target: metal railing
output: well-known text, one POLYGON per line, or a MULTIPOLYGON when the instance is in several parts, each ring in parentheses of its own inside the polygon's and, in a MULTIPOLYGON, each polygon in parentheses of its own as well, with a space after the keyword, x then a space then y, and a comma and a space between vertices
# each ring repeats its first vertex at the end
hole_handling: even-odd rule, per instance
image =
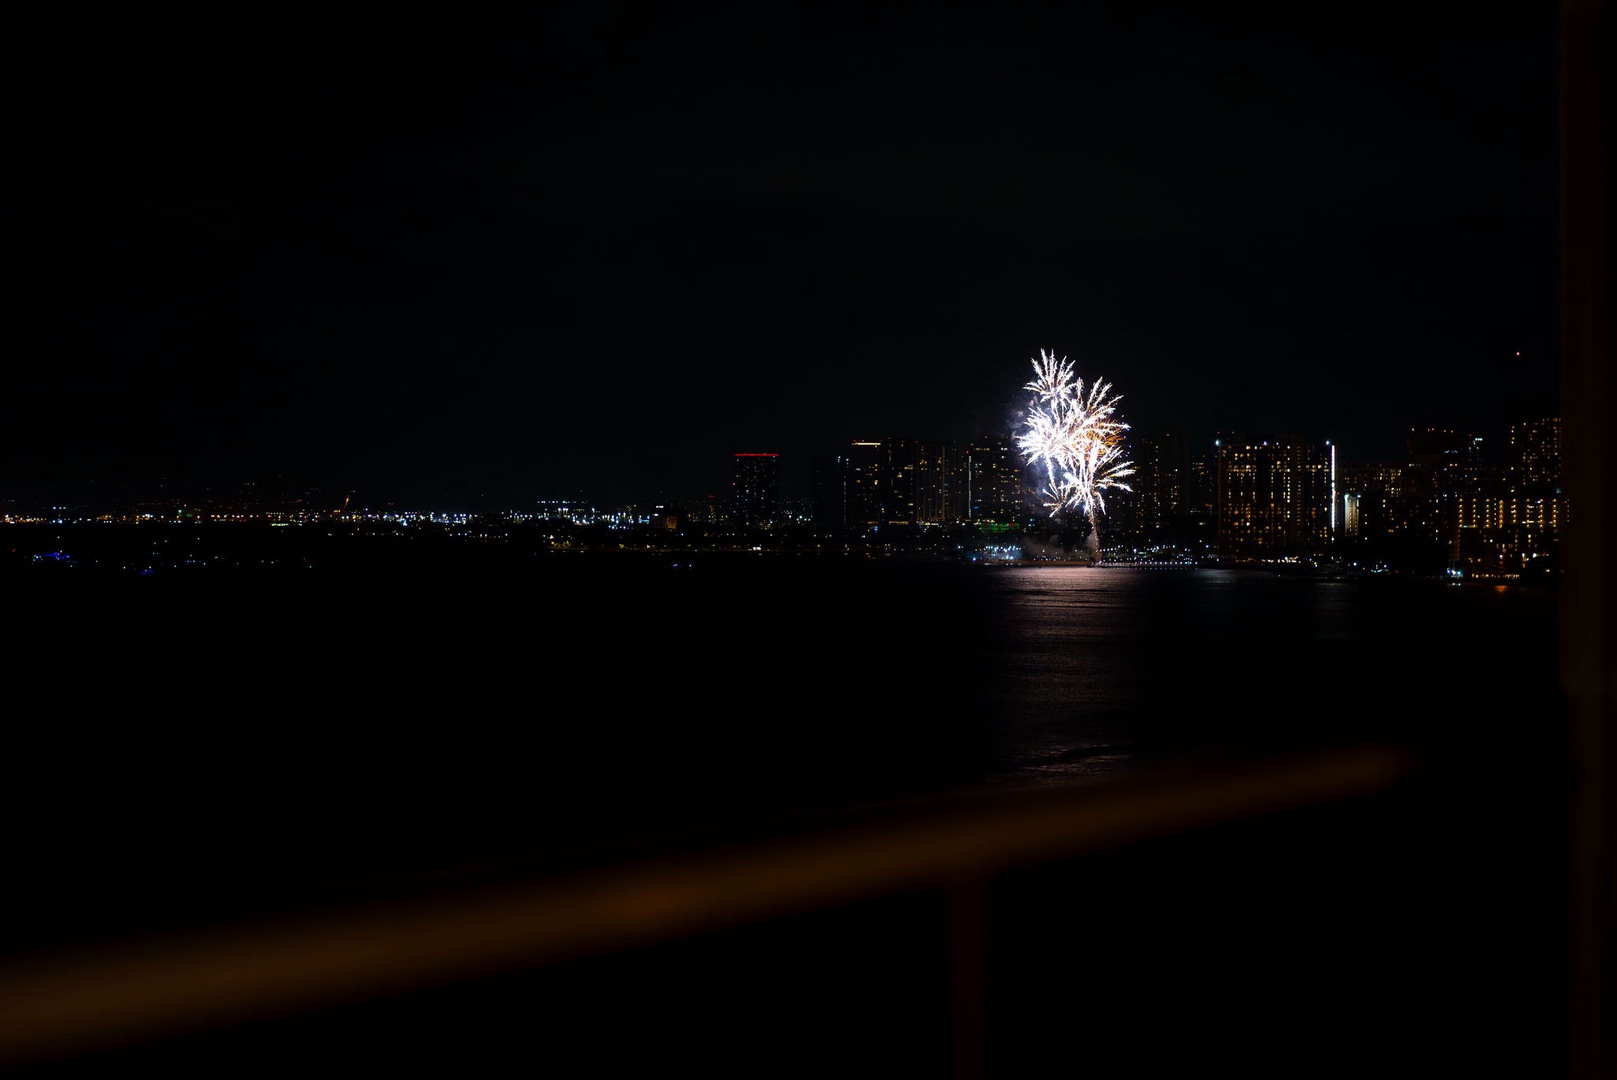
POLYGON ((1181 768, 1102 784, 970 794, 888 810, 879 820, 741 845, 671 855, 521 884, 142 940, 72 955, 54 955, 0 974, 0 1063, 13 1066, 105 1053, 133 1046, 603 954, 904 891, 942 889, 950 895, 949 957, 952 974, 951 1058, 956 1076, 980 1075, 986 1024, 983 886, 1007 870, 1372 794, 1399 784, 1416 771, 1411 755, 1392 746, 1367 747, 1205 768, 1181 768))

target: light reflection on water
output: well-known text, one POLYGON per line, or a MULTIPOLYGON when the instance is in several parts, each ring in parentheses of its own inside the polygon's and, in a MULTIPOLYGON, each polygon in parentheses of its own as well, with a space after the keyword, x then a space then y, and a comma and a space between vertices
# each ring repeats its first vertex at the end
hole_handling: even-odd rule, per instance
POLYGON ((1101 780, 1153 762, 1381 735, 1493 749, 1490 766, 1542 729, 1556 700, 1553 594, 1520 588, 1345 584, 1233 571, 1108 568, 914 568, 815 563, 653 571, 613 562, 505 579, 283 579, 232 589, 41 595, 19 606, 34 630, 13 655, 20 683, 73 707, 15 726, 5 808, 16 820, 51 824, 19 840, 22 862, 44 867, 68 894, 94 896, 108 875, 185 883, 184 895, 260 896, 266 884, 423 866, 503 852, 565 853, 624 837, 948 786, 1101 780))
POLYGON ((102 600, 98 610, 142 612, 141 622, 85 619, 59 598, 32 608, 39 630, 14 667, 60 692, 42 673, 92 664, 99 677, 78 694, 80 721, 28 727, 17 750, 40 790, 97 790, 121 805, 132 790, 144 812, 218 805, 261 817, 272 830, 294 811, 321 822, 383 806, 400 832, 506 822, 525 835, 563 820, 549 806, 632 819, 701 802, 727 808, 855 798, 921 786, 1097 778, 1159 760, 1369 736, 1510 740, 1555 702, 1554 594, 1523 588, 1348 584, 1245 571, 1106 567, 887 567, 806 561, 669 569, 615 561, 505 580, 365 581, 274 582, 260 590, 153 592, 139 607, 102 600), (147 724, 126 720, 130 692, 163 693, 166 711, 147 724), (208 745, 212 768, 196 771, 180 749, 208 745), (280 793, 290 786, 302 794, 291 810, 280 793))
POLYGON ((995 622, 990 636, 984 694, 994 756, 990 779, 1003 782, 1104 776, 1150 759, 1287 746, 1343 738, 1493 731, 1509 702, 1543 709, 1554 692, 1553 594, 1523 589, 1457 589, 1410 582, 1383 587, 1235 570, 1033 567, 1007 570, 993 586, 995 622))

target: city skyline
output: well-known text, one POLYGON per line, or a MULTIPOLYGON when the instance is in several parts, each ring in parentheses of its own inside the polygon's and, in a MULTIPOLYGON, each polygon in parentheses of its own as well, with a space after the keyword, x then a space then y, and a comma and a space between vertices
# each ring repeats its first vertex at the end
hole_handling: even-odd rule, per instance
MULTIPOLYGON (((734 451, 711 465, 715 480, 707 489, 658 493, 647 499, 612 498, 610 492, 640 486, 630 479, 607 484, 608 491, 593 491, 582 485, 562 485, 554 489, 533 488, 529 494, 513 499, 479 497, 470 492, 414 503, 385 494, 323 482, 320 477, 278 472, 232 476, 160 476, 137 481, 47 485, 0 490, 0 514, 9 506, 38 508, 52 503, 126 507, 137 501, 236 497, 253 490, 283 497, 302 496, 316 492, 330 500, 377 508, 391 507, 412 512, 460 514, 526 510, 535 505, 558 501, 579 502, 606 510, 722 502, 729 505, 734 477, 730 471, 736 458, 775 458, 777 492, 774 497, 782 505, 808 506, 814 498, 813 464, 856 446, 904 442, 964 449, 975 440, 946 441, 891 436, 876 441, 853 438, 818 450, 805 461, 791 462, 790 455, 770 450, 734 451)), ((1405 465, 1413 458, 1404 452, 1378 457, 1361 456, 1336 441, 1289 429, 1253 432, 1218 426, 1202 445, 1189 447, 1193 458, 1213 459, 1221 436, 1236 433, 1267 437, 1294 437, 1337 448, 1342 468, 1405 465)), ((1422 433, 1444 433, 1481 441, 1482 461, 1501 465, 1509 459, 1512 433, 1557 417, 1523 418, 1505 431, 1487 435, 1472 429, 1414 426, 1406 429, 1406 440, 1422 433)), ((1131 450, 1141 442, 1170 437, 1190 441, 1182 432, 1131 431, 1124 436, 1131 450)), ((1037 485, 1038 465, 1019 459, 1018 467, 1031 492, 1037 485)), ((1009 431, 981 433, 1012 446, 1017 433, 1009 431)))
MULTIPOLYGON (((263 572, 286 565, 300 571, 362 564, 399 555, 402 538, 412 535, 442 557, 446 540, 471 565, 483 564, 494 550, 520 562, 547 552, 636 552, 671 555, 774 552, 1036 565, 1054 561, 1164 568, 1258 566, 1344 579, 1387 573, 1491 583, 1547 579, 1558 567, 1559 543, 1571 507, 1561 485, 1562 425, 1556 417, 1512 428, 1508 459, 1488 461, 1476 436, 1435 429, 1412 430, 1404 462, 1339 466, 1335 446, 1295 436, 1224 433, 1213 455, 1193 454, 1183 438, 1141 436, 1138 468, 1110 511, 1082 502, 1052 508, 1040 472, 1042 443, 996 435, 959 446, 909 440, 861 441, 816 462, 813 496, 804 506, 780 497, 778 453, 737 452, 729 497, 604 510, 584 500, 559 500, 489 513, 372 507, 345 497, 340 508, 316 492, 247 491, 97 508, 58 506, 43 514, 0 509, 0 524, 21 526, 10 568, 129 575, 263 572), (272 526, 310 526, 295 540, 272 526)), ((1061 380, 1038 387, 1060 393, 1061 380)))
MULTIPOLYGON (((139 485, 94 485, 32 491, 0 491, 0 520, 29 520, 50 507, 87 513, 128 512, 137 505, 192 505, 301 504, 322 515, 344 511, 432 516, 456 520, 488 514, 530 514, 547 506, 587 507, 590 513, 630 518, 668 508, 710 514, 729 513, 737 504, 738 487, 764 480, 754 469, 750 480, 742 476, 742 462, 768 463, 766 504, 784 511, 780 521, 812 519, 821 496, 819 470, 862 448, 907 448, 905 453, 946 451, 951 458, 992 442, 1018 475, 1019 499, 1033 516, 1048 514, 1049 507, 1039 508, 1042 466, 1017 447, 1018 435, 1014 429, 956 442, 899 437, 876 440, 852 439, 817 451, 807 462, 809 481, 800 486, 783 483, 785 454, 775 451, 741 450, 724 455, 724 480, 703 491, 663 493, 645 500, 614 499, 580 487, 545 491, 512 501, 465 496, 424 503, 403 502, 374 493, 322 484, 315 478, 275 474, 210 482, 198 478, 170 477, 139 485)), ((1409 427, 1401 453, 1374 458, 1355 455, 1335 441, 1287 429, 1259 432, 1220 428, 1200 447, 1181 432, 1124 432, 1128 454, 1171 441, 1185 456, 1185 466, 1214 467, 1221 442, 1229 438, 1284 441, 1326 449, 1343 476, 1430 466, 1444 454, 1462 454, 1465 465, 1503 474, 1519 466, 1523 454, 1539 454, 1542 469, 1544 450, 1517 446, 1517 440, 1541 440, 1544 424, 1553 425, 1556 434, 1550 468, 1558 476, 1560 418, 1547 416, 1521 420, 1502 433, 1482 434, 1471 428, 1409 427)), ((965 520, 971 517, 962 503, 937 516, 937 520, 965 520)), ((1139 491, 1119 489, 1125 502, 1141 497, 1139 491)), ((756 509, 757 492, 742 497, 756 509)))

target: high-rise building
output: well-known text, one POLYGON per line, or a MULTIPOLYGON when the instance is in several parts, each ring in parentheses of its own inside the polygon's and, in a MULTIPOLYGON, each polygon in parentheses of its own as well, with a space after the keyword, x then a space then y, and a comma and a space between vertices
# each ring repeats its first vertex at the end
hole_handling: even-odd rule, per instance
POLYGON ((1459 434, 1450 429, 1431 427, 1420 428, 1412 426, 1406 436, 1405 443, 1407 460, 1412 464, 1431 466, 1463 463, 1472 452, 1474 441, 1472 436, 1459 434))
POLYGON ((908 524, 917 521, 917 501, 925 497, 922 487, 922 478, 924 454, 923 444, 913 439, 892 439, 885 442, 886 456, 887 496, 883 514, 884 521, 889 524, 908 524))
POLYGON ((754 528, 772 528, 778 523, 780 508, 780 455, 776 453, 736 453, 734 457, 734 468, 731 505, 733 519, 737 524, 754 528))
POLYGON ((943 519, 946 524, 956 525, 970 521, 971 456, 967 446, 950 442, 944 449, 944 508, 943 519))
POLYGON ((911 439, 857 440, 838 453, 817 456, 813 464, 813 520, 821 529, 868 528, 886 525, 946 525, 965 520, 969 479, 966 453, 946 444, 911 439))
POLYGON ((1314 443, 1297 434, 1258 436, 1234 433, 1221 435, 1217 441, 1217 546, 1220 557, 1236 559, 1272 559, 1320 555, 1328 553, 1336 531, 1335 482, 1335 449, 1328 443, 1314 443))
POLYGON ((848 468, 847 454, 816 454, 811 463, 811 520, 817 529, 828 532, 837 532, 847 527, 846 506, 846 488, 848 468))
POLYGON ((1012 438, 1008 435, 988 434, 972 440, 968 451, 967 504, 970 521, 984 525, 1011 527, 1025 523, 1029 515, 1027 484, 1012 438))
POLYGON ((845 451, 844 481, 843 485, 845 525, 851 528, 878 526, 887 519, 889 475, 887 465, 887 448, 884 442, 873 440, 854 441, 845 451))
POLYGON ((1552 495, 1560 487, 1561 423, 1560 418, 1546 418, 1510 426, 1511 490, 1516 493, 1531 493, 1541 496, 1552 495))
POLYGON ((1406 438, 1407 483, 1412 487, 1407 496, 1436 496, 1449 497, 1477 493, 1482 480, 1482 438, 1473 435, 1458 433, 1448 429, 1429 428, 1411 428, 1406 438))
POLYGON ((1137 435, 1132 438, 1135 474, 1130 482, 1134 492, 1132 530, 1138 539, 1145 543, 1166 540, 1174 534, 1176 521, 1188 512, 1188 490, 1190 478, 1190 460, 1188 443, 1184 436, 1174 433, 1163 433, 1159 435, 1137 435))
POLYGON ((1186 494, 1187 514, 1203 518, 1210 524, 1216 520, 1217 479, 1217 446, 1210 450, 1203 449, 1190 457, 1186 494))
POLYGON ((949 449, 944 444, 911 439, 895 439, 888 442, 887 464, 889 477, 886 521, 895 524, 941 525, 949 522, 949 449))

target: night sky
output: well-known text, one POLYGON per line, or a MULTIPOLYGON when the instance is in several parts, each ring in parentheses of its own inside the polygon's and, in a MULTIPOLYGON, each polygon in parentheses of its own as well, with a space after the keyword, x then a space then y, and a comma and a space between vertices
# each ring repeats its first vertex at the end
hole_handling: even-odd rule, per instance
POLYGON ((18 268, 0 455, 0 496, 173 481, 226 485, 276 477, 380 501, 450 508, 585 495, 601 505, 724 490, 735 451, 781 451, 787 496, 806 496, 809 458, 858 438, 962 439, 1012 423, 1033 354, 1049 347, 1113 386, 1136 432, 1295 431, 1339 443, 1344 461, 1397 458, 1409 426, 1446 425, 1501 443, 1509 423, 1556 413, 1556 5, 1081 5, 619 5, 531 4, 505 13, 366 18, 265 7, 260 16, 54 15, 19 37, 9 229, 18 268))

